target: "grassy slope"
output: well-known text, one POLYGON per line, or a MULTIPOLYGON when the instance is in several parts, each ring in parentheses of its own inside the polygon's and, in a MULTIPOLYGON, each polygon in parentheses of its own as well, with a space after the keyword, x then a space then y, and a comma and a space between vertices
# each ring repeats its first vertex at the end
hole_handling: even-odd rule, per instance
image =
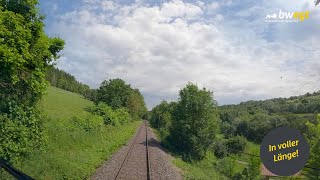
POLYGON ((79 95, 51 87, 49 87, 48 92, 42 103, 43 111, 48 115, 49 119, 44 122, 45 128, 48 133, 48 138, 47 145, 43 151, 34 152, 34 154, 16 165, 17 167, 27 174, 29 174, 37 179, 61 179, 65 178, 70 179, 83 179, 89 177, 95 170, 99 166, 128 140, 133 134, 140 122, 131 123, 124 126, 113 127, 109 126, 103 126, 100 131, 87 132, 81 129, 70 129, 71 120, 73 116, 86 116, 90 114, 83 109, 89 106, 93 105, 93 103, 83 98, 79 95))
POLYGON ((56 120, 65 120, 73 116, 78 115, 86 115, 89 113, 83 110, 85 109, 85 108, 93 105, 93 102, 90 101, 83 98, 81 95, 66 91, 63 90, 58 88, 53 87, 49 87, 46 96, 44 96, 43 101, 41 104, 42 107, 44 112, 51 118, 55 119, 56 120))

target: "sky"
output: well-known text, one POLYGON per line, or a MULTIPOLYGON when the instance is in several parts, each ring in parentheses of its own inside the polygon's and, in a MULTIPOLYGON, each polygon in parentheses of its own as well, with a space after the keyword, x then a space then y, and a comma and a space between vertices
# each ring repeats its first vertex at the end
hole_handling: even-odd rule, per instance
POLYGON ((139 88, 144 96, 149 110, 163 100, 177 100, 179 91, 189 82, 194 83, 201 87, 212 90, 219 105, 236 103, 249 100, 259 100, 278 97, 290 97, 320 90, 320 61, 319 57, 320 37, 320 6, 315 7, 313 0, 219 0, 215 1, 203 0, 108 0, 40 0, 40 12, 46 16, 45 25, 48 36, 57 36, 65 40, 66 45, 57 63, 57 67, 75 76, 79 81, 87 84, 92 88, 97 88, 104 79, 121 78, 135 88, 139 88), (309 11, 309 18, 299 22, 266 22, 266 15, 283 12, 302 12, 309 11))

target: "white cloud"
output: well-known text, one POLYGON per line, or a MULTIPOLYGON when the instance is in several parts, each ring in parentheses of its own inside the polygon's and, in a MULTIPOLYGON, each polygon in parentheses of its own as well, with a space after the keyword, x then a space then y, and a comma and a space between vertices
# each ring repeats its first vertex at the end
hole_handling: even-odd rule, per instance
POLYGON ((213 2, 209 4, 208 3, 207 9, 213 11, 213 10, 217 10, 219 7, 219 3, 217 2, 213 2))
MULTIPOLYGON (((258 15, 253 19, 232 19, 228 13, 224 14, 219 4, 189 3, 178 0, 170 1, 157 6, 144 6, 141 2, 130 5, 119 5, 115 1, 87 0, 84 7, 62 15, 59 21, 51 25, 51 31, 59 34, 67 43, 63 53, 64 57, 60 59, 59 66, 75 75, 78 79, 96 88, 102 80, 119 77, 124 79, 141 90, 146 97, 149 108, 159 103, 161 99, 175 99, 180 88, 190 81, 214 90, 215 96, 220 103, 236 102, 243 100, 271 97, 296 95, 320 89, 317 83, 320 79, 320 74, 318 70, 320 66, 314 51, 307 52, 299 47, 319 47, 319 34, 311 35, 303 34, 306 40, 299 41, 301 46, 296 46, 297 41, 278 37, 273 42, 263 36, 269 25, 265 24, 263 19, 258 18, 266 16, 259 13, 256 6, 252 6, 250 13, 258 15), (208 8, 222 11, 216 15, 210 21, 206 21, 205 12, 208 8), (96 3, 103 6, 96 7, 96 3), (102 12, 97 11, 98 7, 102 12)), ((279 25, 274 27, 281 34, 288 36, 292 30, 284 26, 279 25)), ((241 9, 233 14, 241 13, 241 9)), ((247 18, 250 14, 243 14, 247 18)), ((236 2, 230 2, 228 6, 236 2)))

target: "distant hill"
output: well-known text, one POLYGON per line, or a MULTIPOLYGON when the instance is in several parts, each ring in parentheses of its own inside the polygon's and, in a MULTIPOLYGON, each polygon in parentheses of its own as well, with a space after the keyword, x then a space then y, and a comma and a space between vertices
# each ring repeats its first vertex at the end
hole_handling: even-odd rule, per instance
POLYGON ((303 133, 307 132, 306 122, 316 123, 317 115, 320 111, 320 91, 312 93, 308 93, 300 96, 293 96, 289 98, 277 98, 265 100, 241 102, 240 104, 234 105, 225 105, 219 107, 219 112, 222 123, 221 131, 227 136, 242 135, 252 141, 259 143, 267 132, 274 128, 281 126, 287 126, 295 128, 299 130, 303 133))
POLYGON ((304 95, 298 96, 292 96, 288 98, 275 98, 266 100, 254 101, 241 102, 240 104, 236 105, 227 105, 221 106, 222 109, 232 107, 241 107, 249 109, 255 108, 259 108, 268 112, 269 113, 292 113, 296 114, 315 113, 320 113, 320 91, 312 93, 308 93, 304 95))

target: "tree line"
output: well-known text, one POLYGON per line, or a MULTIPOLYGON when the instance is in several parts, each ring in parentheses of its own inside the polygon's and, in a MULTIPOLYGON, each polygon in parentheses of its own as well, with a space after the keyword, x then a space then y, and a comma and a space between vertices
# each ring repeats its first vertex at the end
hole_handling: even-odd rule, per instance
POLYGON ((49 83, 52 86, 68 91, 80 94, 86 96, 89 92, 90 91, 90 87, 87 85, 77 81, 75 77, 72 75, 68 73, 53 66, 50 66, 47 70, 46 79, 49 83))

